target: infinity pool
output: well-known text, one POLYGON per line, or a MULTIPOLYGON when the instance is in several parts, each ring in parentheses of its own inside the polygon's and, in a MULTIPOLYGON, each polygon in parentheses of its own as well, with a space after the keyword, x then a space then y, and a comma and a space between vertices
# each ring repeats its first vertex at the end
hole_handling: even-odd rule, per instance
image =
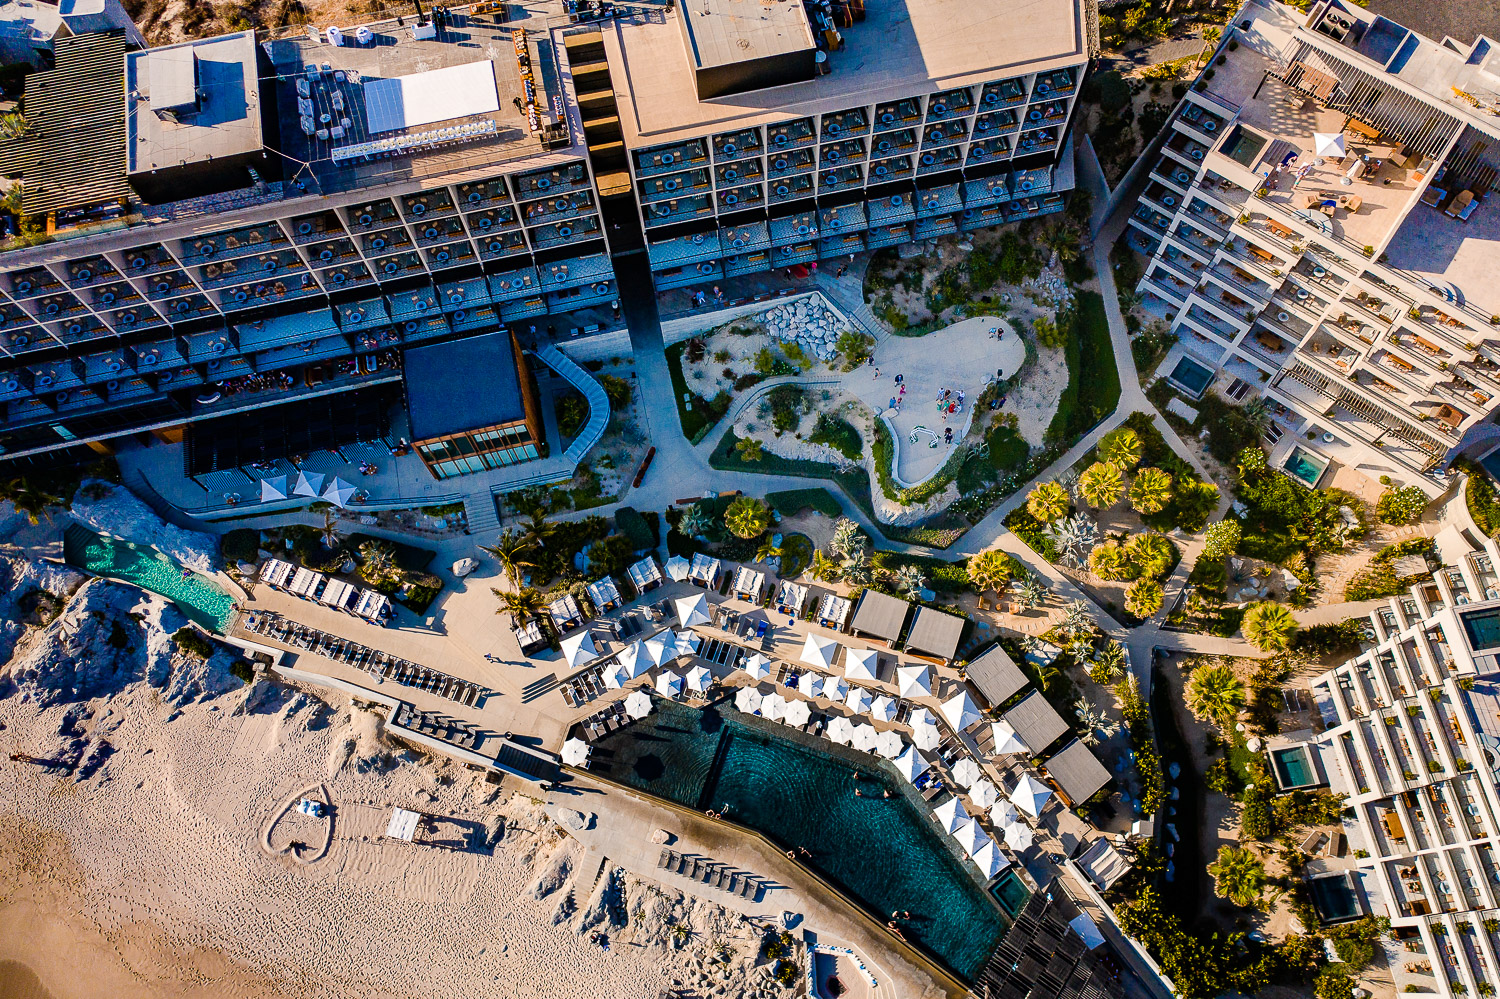
POLYGON ((902 932, 966 980, 973 980, 1011 925, 997 898, 1014 913, 1025 902, 1025 885, 1007 871, 991 896, 975 870, 930 818, 919 797, 900 778, 870 757, 738 712, 725 703, 701 709, 659 699, 653 714, 596 742, 590 769, 603 776, 697 810, 722 810, 731 820, 759 831, 784 847, 798 846, 812 853, 808 865, 852 896, 883 923, 894 910, 910 910, 902 932), (888 787, 894 796, 882 799, 875 789, 888 787), (856 772, 865 794, 854 796, 856 772))
POLYGON ((182 564, 149 547, 106 537, 75 523, 66 530, 64 539, 65 557, 69 563, 97 575, 128 582, 172 600, 187 617, 207 629, 219 634, 227 633, 234 608, 232 597, 209 577, 193 572, 185 576, 182 564))

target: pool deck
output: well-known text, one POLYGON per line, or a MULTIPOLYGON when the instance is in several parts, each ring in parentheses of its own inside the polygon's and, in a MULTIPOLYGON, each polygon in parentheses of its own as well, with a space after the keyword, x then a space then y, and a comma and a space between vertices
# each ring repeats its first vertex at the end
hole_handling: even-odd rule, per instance
POLYGON ((871 994, 879 999, 963 999, 967 991, 963 984, 911 947, 893 938, 884 927, 766 840, 731 823, 708 818, 688 809, 624 790, 579 771, 570 771, 571 782, 548 793, 547 804, 550 815, 569 808, 596 816, 587 829, 571 833, 586 849, 580 869, 590 876, 607 862, 639 877, 753 917, 779 923, 782 912, 798 913, 803 919, 792 931, 814 933, 819 943, 848 947, 860 954, 880 983, 871 994), (772 887, 753 902, 658 869, 658 858, 665 847, 687 855, 704 856, 761 878, 772 887), (664 829, 675 837, 665 846, 651 842, 655 829, 664 829))

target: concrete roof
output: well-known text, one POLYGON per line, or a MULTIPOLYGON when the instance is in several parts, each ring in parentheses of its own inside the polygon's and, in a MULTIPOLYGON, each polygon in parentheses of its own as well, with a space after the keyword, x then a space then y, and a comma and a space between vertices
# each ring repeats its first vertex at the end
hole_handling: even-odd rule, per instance
POLYGON ((969 680, 991 704, 997 706, 1002 704, 1026 687, 1028 679, 1003 648, 997 643, 976 659, 970 662, 966 668, 969 680))
POLYGON ((944 659, 952 659, 956 653, 967 619, 925 607, 919 607, 906 643, 907 649, 926 652, 944 659))
POLYGON ((910 606, 909 602, 867 588, 860 598, 851 626, 852 631, 891 641, 899 639, 910 606))
POLYGON ((514 422, 525 416, 513 350, 509 335, 496 332, 454 341, 409 348, 404 353, 403 365, 412 440, 418 441, 441 437, 452 433, 514 422), (484 377, 468 377, 482 373, 484 377))
POLYGON ((1046 761, 1045 766, 1048 774, 1056 783, 1068 801, 1076 806, 1086 801, 1112 780, 1110 774, 1083 742, 1076 739, 1061 751, 1046 761))
POLYGON ((815 43, 810 24, 802 3, 795 0, 683 0, 680 7, 685 34, 689 41, 690 51, 698 68, 711 68, 814 48, 815 43))
POLYGON ((128 53, 125 59, 128 127, 128 166, 131 173, 260 150, 263 144, 262 123, 254 31, 247 32, 128 53), (153 111, 153 103, 192 101, 194 89, 199 105, 194 112, 181 114, 178 121, 162 120, 153 111), (152 75, 176 66, 182 76, 153 82, 152 75), (174 89, 170 98, 164 88, 174 89))
POLYGON ((1040 692, 1034 691, 1002 716, 1012 727, 1033 752, 1039 752, 1068 731, 1068 725, 1040 692))

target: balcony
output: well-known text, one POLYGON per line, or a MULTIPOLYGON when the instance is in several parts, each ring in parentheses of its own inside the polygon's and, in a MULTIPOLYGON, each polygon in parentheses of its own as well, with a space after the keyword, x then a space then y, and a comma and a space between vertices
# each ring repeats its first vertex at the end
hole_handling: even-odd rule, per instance
POLYGON ((455 214, 456 209, 446 189, 441 189, 436 191, 426 191, 404 196, 401 200, 403 213, 407 219, 415 223, 425 222, 430 219, 446 217, 455 214))
POLYGON ((587 170, 582 163, 574 163, 562 167, 538 170, 516 175, 512 179, 517 198, 526 199, 575 190, 587 190, 590 186, 587 170))
POLYGON ((1076 78, 1071 70, 1058 70, 1051 73, 1042 74, 1037 77, 1033 92, 1033 99, 1039 99, 1051 96, 1056 97, 1064 96, 1072 93, 1076 85, 1076 78))
POLYGON ((771 127, 768 133, 768 144, 773 151, 786 150, 803 147, 812 144, 816 139, 816 131, 810 118, 805 118, 784 124, 771 127))
POLYGON ((1249 298, 1247 308, 1264 303, 1273 293, 1271 287, 1248 272, 1230 263, 1222 261, 1208 269, 1207 273, 1217 282, 1231 291, 1249 298))
POLYGON ((935 124, 929 124, 924 130, 923 134, 924 148, 940 147, 963 142, 967 137, 967 129, 964 121, 952 121, 935 124))
POLYGON ((1395 305, 1361 290, 1353 298, 1347 297, 1341 299, 1340 304, 1352 308, 1356 313, 1364 316, 1383 329, 1387 329, 1398 319, 1400 314, 1395 305))
POLYGON ((1019 126, 1019 122, 1014 112, 1008 111, 998 111, 993 113, 980 115, 976 120, 974 126, 974 134, 976 138, 1005 135, 1013 133, 1019 126))
POLYGON ((1214 237, 1184 221, 1177 226, 1174 235, 1180 241, 1194 247, 1207 256, 1211 258, 1224 242, 1223 237, 1214 237))
POLYGON ((510 202, 510 193, 503 178, 496 178, 491 180, 459 184, 457 190, 459 199, 466 210, 477 210, 510 202))
POLYGON ((1234 222, 1234 218, 1226 213, 1213 207, 1201 198, 1195 198, 1189 203, 1186 214, 1207 232, 1221 240, 1228 236, 1230 227, 1234 222))
POLYGON ((881 135, 874 142, 872 149, 872 156, 886 156, 900 152, 909 152, 915 150, 917 146, 917 133, 913 130, 907 129, 881 135))
POLYGON ((693 141, 641 151, 635 154, 637 176, 648 177, 684 170, 684 167, 706 165, 708 161, 706 149, 702 140, 693 141))
POLYGON ((819 175, 819 191, 828 191, 856 187, 862 183, 862 173, 859 166, 846 166, 836 170, 827 170, 819 175))
POLYGON ((914 172, 911 157, 897 157, 875 162, 870 166, 870 175, 873 182, 894 180, 912 176, 914 172))
POLYGON ((1181 111, 1174 121, 1196 133, 1211 145, 1215 142, 1222 131, 1227 119, 1206 109, 1202 106, 1191 102, 1186 102, 1181 111))
POLYGON ((1186 319, 1207 332, 1217 337, 1226 343, 1231 342, 1238 336, 1241 331, 1222 318, 1214 314, 1195 301, 1186 312, 1182 313, 1180 318, 1186 319))
POLYGON ((668 199, 674 199, 693 192, 707 191, 711 187, 709 170, 701 169, 638 182, 638 186, 641 200, 648 203, 668 199))
POLYGON ((1022 133, 1017 148, 1018 155, 1038 153, 1050 150, 1056 147, 1058 143, 1058 129, 1053 127, 1034 130, 1022 133))
POLYGON ((1265 324, 1294 341, 1301 341, 1312 328, 1313 323, 1291 309, 1288 302, 1278 299, 1273 299, 1259 317, 1265 324))
POLYGON ((931 96, 927 103, 927 121, 931 122, 961 117, 966 115, 973 110, 973 99, 970 91, 966 88, 959 88, 931 96))
POLYGON ((1162 148, 1179 161, 1183 161, 1196 172, 1207 154, 1208 149, 1206 145, 1178 132, 1170 137, 1162 148))
POLYGON ((918 175, 927 175, 955 169, 962 164, 962 149, 958 146, 950 146, 944 148, 926 150, 921 154, 917 171, 918 175))
POLYGON ((1189 283, 1196 288, 1207 265, 1193 258, 1182 253, 1175 247, 1168 245, 1157 262, 1189 283))
POLYGON ((701 217, 712 214, 711 200, 707 195, 693 197, 679 198, 656 202, 644 207, 646 214, 646 225, 649 227, 701 217))
POLYGON ((1025 101, 1027 94, 1023 82, 1017 78, 997 83, 992 83, 985 86, 980 97, 980 106, 989 109, 1010 107, 1025 101))
POLYGON ((1008 139, 1000 137, 972 143, 969 150, 968 161, 971 165, 996 159, 1002 159, 1010 150, 1010 143, 1008 139))
POLYGON ((881 132, 916 124, 921 121, 922 113, 918 102, 913 99, 878 104, 875 113, 875 130, 881 132))
POLYGON ((762 145, 758 129, 747 129, 714 136, 712 142, 716 162, 722 162, 741 159, 757 155, 761 151, 762 145))
POLYGON ((863 107, 825 115, 822 119, 822 133, 824 141, 836 140, 866 134, 869 130, 869 120, 863 107))
POLYGON ((866 150, 863 140, 855 139, 824 146, 822 150, 821 161, 824 168, 836 167, 844 164, 862 162, 866 156, 866 150))

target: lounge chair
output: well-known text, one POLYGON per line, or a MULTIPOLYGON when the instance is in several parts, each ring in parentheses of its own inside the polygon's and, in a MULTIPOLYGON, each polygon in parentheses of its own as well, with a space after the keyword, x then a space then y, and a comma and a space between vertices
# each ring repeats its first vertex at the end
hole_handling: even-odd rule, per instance
POLYGON ((1444 210, 1445 215, 1451 218, 1467 218, 1466 212, 1472 212, 1471 206, 1475 199, 1472 191, 1465 189, 1454 198, 1444 210))
POLYGON ((674 856, 674 851, 664 848, 661 853, 658 864, 659 869, 668 867, 672 857, 674 856))

